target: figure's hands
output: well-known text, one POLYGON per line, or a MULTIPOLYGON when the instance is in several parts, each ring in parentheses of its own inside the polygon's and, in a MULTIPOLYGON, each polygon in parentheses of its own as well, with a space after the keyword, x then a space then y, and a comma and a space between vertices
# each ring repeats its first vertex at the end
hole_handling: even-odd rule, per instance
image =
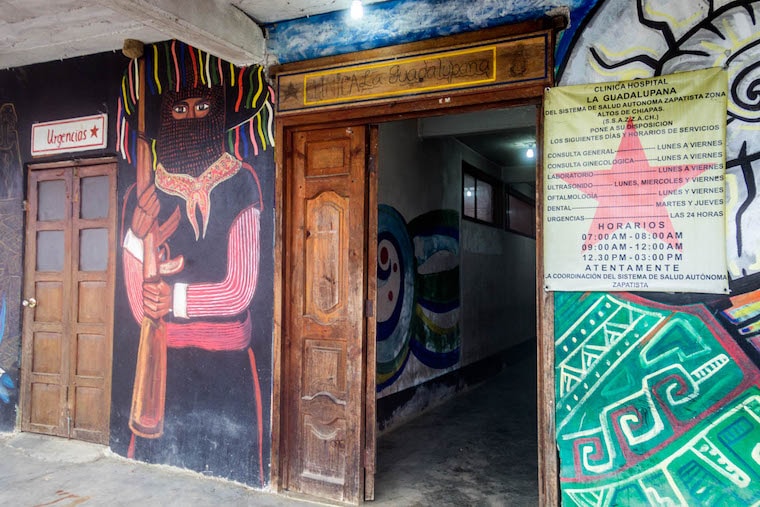
POLYGON ((131 230, 139 239, 144 239, 155 223, 160 209, 160 204, 156 194, 154 185, 150 185, 138 198, 138 202, 133 214, 131 224, 131 230))
POLYGON ((145 315, 155 320, 159 320, 170 312, 173 303, 172 298, 172 290, 170 285, 160 279, 157 281, 147 281, 143 283, 143 306, 145 315))
POLYGON ((153 230, 156 235, 154 239, 154 243, 157 247, 163 245, 174 233, 179 225, 181 218, 180 207, 176 207, 174 211, 165 222, 154 229, 160 209, 160 203, 156 194, 154 185, 151 185, 139 196, 137 205, 133 213, 131 228, 133 234, 142 240, 145 239, 146 235, 153 230))

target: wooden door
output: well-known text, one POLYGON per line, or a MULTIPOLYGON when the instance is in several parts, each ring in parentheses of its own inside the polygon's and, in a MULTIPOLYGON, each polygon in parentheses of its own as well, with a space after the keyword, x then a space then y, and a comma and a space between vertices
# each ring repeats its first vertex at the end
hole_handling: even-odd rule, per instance
POLYGON ((368 180, 368 127, 355 127, 290 132, 286 139, 286 215, 287 239, 285 257, 287 270, 285 279, 286 315, 283 392, 284 424, 283 443, 283 490, 355 504, 364 499, 365 484, 371 489, 374 465, 374 355, 368 353, 367 338, 374 330, 373 305, 368 302, 368 261, 374 249, 367 248, 369 213, 367 196, 368 180), (366 411, 365 396, 372 401, 372 407, 366 411))
POLYGON ((95 163, 42 164, 30 167, 28 181, 24 298, 24 323, 22 352, 21 430, 36 432, 107 444, 109 434, 115 253, 116 235, 116 163, 109 160, 95 163))

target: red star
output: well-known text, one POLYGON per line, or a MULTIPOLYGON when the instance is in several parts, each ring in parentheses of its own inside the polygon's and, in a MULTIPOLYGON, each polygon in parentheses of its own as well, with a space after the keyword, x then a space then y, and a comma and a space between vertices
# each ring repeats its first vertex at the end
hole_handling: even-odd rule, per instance
POLYGON ((93 126, 90 130, 90 133, 91 137, 97 137, 98 133, 98 129, 99 130, 97 126, 93 126))
POLYGON ((629 118, 614 160, 612 166, 606 170, 587 172, 568 172, 556 174, 567 183, 598 201, 595 214, 589 229, 592 244, 598 243, 600 232, 611 233, 630 224, 651 233, 664 234, 666 243, 677 246, 676 235, 664 200, 675 191, 706 170, 713 168, 715 164, 692 164, 657 166, 651 166, 639 139, 633 120, 629 118))

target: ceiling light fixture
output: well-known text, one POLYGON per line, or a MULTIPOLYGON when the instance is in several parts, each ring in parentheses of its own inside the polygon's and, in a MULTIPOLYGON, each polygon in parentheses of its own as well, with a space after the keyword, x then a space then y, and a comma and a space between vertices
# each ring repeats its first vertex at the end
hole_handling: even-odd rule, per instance
POLYGON ((363 5, 361 0, 353 0, 350 9, 350 14, 351 18, 357 20, 363 18, 363 5))
POLYGON ((528 147, 525 153, 526 157, 530 159, 533 159, 535 155, 535 152, 533 147, 528 147))

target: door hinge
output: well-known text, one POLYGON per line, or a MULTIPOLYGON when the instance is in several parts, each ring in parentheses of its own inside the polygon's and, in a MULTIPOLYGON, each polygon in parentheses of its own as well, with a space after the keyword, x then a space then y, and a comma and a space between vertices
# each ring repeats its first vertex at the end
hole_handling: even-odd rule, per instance
POLYGON ((29 212, 30 208, 29 206, 29 202, 27 200, 23 200, 22 204, 22 208, 24 212, 29 212))
POLYGON ((374 317, 374 301, 369 299, 365 301, 365 317, 369 318, 374 317))

